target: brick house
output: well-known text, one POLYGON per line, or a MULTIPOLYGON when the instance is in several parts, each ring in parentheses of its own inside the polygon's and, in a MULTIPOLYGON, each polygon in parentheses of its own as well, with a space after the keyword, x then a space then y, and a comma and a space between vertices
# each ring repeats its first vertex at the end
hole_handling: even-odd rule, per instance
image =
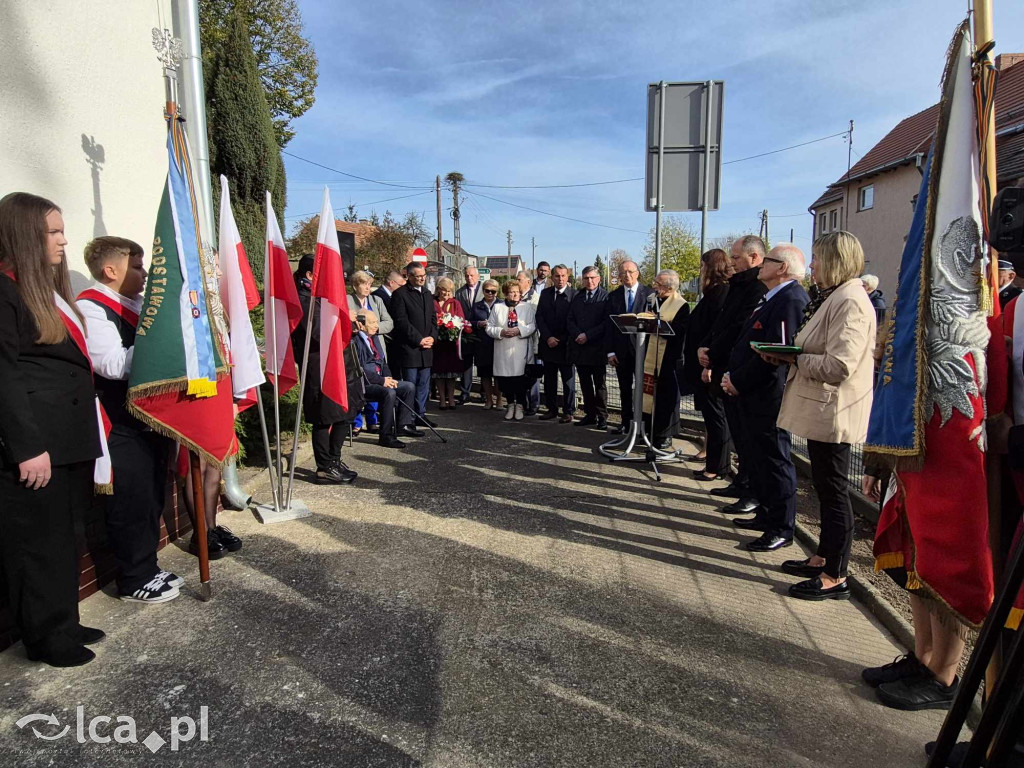
MULTIPOLYGON (((901 121, 845 174, 828 188, 808 209, 814 217, 814 237, 842 228, 856 235, 864 247, 866 262, 865 271, 879 276, 880 286, 889 301, 895 292, 898 268, 938 115, 937 104, 901 121)), ((996 93, 997 184, 999 188, 1016 185, 1024 176, 1024 54, 1003 54, 996 57, 996 66, 1000 73, 996 93)))

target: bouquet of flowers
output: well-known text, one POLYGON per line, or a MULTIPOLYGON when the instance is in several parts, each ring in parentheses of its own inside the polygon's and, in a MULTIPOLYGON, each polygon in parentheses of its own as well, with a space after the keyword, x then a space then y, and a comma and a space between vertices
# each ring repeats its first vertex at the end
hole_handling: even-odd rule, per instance
POLYGON ((462 317, 449 313, 445 313, 438 316, 438 339, 446 341, 457 341, 463 329, 465 322, 462 317))

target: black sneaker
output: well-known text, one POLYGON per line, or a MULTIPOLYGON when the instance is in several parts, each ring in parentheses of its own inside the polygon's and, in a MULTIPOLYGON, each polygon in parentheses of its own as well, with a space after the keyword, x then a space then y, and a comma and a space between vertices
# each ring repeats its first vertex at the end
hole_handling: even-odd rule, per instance
POLYGON ((78 641, 83 645, 91 645, 99 642, 106 637, 105 633, 101 630, 97 628, 86 627, 79 624, 79 634, 78 641))
POLYGON ((161 570, 157 573, 155 578, 158 578, 174 587, 178 587, 179 588, 185 584, 185 579, 171 572, 161 570))
POLYGON ((230 552, 236 552, 242 548, 243 544, 242 540, 231 532, 230 529, 218 524, 213 530, 222 545, 230 552))
POLYGON ((343 482, 341 473, 338 467, 332 465, 325 468, 318 468, 315 475, 317 484, 337 484, 343 482))
POLYGON ((902 710, 915 711, 927 709, 949 710, 955 698, 960 678, 955 678, 952 684, 947 686, 938 681, 928 669, 924 668, 923 672, 916 676, 881 684, 876 690, 876 695, 882 703, 889 707, 902 710))
POLYGON ((340 482, 348 484, 353 482, 358 477, 358 473, 346 465, 345 462, 338 460, 335 465, 335 466, 341 478, 340 482))
POLYGON ((883 666, 863 669, 861 674, 862 678, 870 687, 875 688, 884 683, 894 682, 905 678, 917 676, 921 673, 923 666, 912 651, 906 655, 898 657, 892 662, 883 666))
MULTIPOLYGON (((212 530, 207 532, 207 539, 208 559, 215 560, 224 557, 227 553, 227 549, 221 542, 218 536, 212 530)), ((198 557, 198 542, 194 533, 189 545, 189 552, 198 557)))
POLYGON ((128 594, 121 594, 120 599, 126 601, 148 603, 163 603, 179 597, 180 593, 177 587, 174 587, 158 578, 154 577, 151 581, 128 594))

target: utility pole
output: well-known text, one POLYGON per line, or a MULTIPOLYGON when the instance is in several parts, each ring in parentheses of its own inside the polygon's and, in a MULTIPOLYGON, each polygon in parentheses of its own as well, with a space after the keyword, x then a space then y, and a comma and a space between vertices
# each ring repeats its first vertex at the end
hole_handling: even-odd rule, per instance
POLYGON ((794 230, 795 229, 791 228, 789 241, 791 244, 794 240, 794 230))
POLYGON ((770 242, 769 235, 769 214, 768 209, 764 209, 760 215, 760 222, 759 235, 765 242, 767 246, 770 242))
POLYGON ((507 241, 508 247, 507 254, 510 259, 512 255, 512 245, 513 241, 512 234, 511 230, 507 230, 507 241))
POLYGON ((442 218, 441 195, 441 182, 439 174, 436 178, 436 204, 437 226, 437 246, 435 254, 435 259, 439 261, 443 261, 441 256, 442 252, 442 218))
POLYGON ((532 261, 532 270, 536 271, 536 248, 535 237, 531 237, 532 261))
POLYGON ((852 146, 853 138, 854 122, 851 118, 849 122, 848 143, 848 166, 846 178, 845 193, 845 204, 843 208, 844 217, 846 221, 840 221, 839 225, 841 229, 848 227, 849 207, 851 204, 849 191, 850 173, 852 166, 852 146))

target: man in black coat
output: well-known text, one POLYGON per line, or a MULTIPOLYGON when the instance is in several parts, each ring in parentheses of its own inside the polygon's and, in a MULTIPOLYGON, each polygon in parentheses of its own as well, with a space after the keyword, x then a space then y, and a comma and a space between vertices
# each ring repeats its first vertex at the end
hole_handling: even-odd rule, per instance
POLYGON ((575 409, 575 370, 568 357, 569 344, 568 317, 570 305, 576 293, 575 289, 568 285, 569 272, 566 266, 559 264, 551 272, 552 285, 542 291, 537 308, 536 317, 539 336, 538 354, 544 364, 544 394, 547 412, 539 418, 543 420, 550 420, 558 417, 558 400, 557 395, 558 377, 561 376, 563 391, 563 412, 560 423, 572 422, 575 409))
POLYGON ((758 277, 767 289, 763 302, 757 306, 741 330, 733 347, 721 385, 724 392, 736 406, 745 431, 744 437, 751 487, 760 503, 753 518, 734 520, 739 528, 762 531, 760 538, 748 543, 747 548, 754 551, 772 551, 792 544, 795 520, 796 474, 790 455, 791 441, 789 433, 776 425, 789 366, 769 364, 750 347, 751 341, 793 343, 810 298, 799 282, 805 274, 804 254, 792 243, 774 247, 764 260, 758 277))
POLYGON ((603 431, 607 426, 606 381, 607 355, 608 293, 600 284, 600 273, 595 266, 587 266, 582 271, 582 288, 576 294, 570 304, 567 323, 569 338, 569 360, 574 363, 579 374, 581 388, 583 392, 585 417, 577 422, 577 426, 592 426, 603 431))
POLYGON ((652 290, 639 282, 639 268, 634 261, 624 261, 619 267, 618 271, 620 286, 609 294, 608 305, 608 363, 615 367, 619 388, 621 403, 621 424, 613 431, 617 434, 623 434, 634 417, 633 408, 633 390, 636 355, 634 344, 634 336, 621 333, 611 320, 611 316, 629 313, 637 313, 645 310, 652 290))
POLYGON ((365 400, 379 403, 380 433, 379 442, 383 447, 402 449, 407 445, 399 440, 397 436, 418 437, 424 434, 413 426, 416 393, 414 385, 407 381, 398 381, 393 378, 378 340, 379 321, 374 313, 366 311, 356 315, 356 326, 359 330, 353 337, 352 342, 365 376, 365 400), (405 404, 399 409, 399 401, 405 404))
POLYGON ((433 298, 425 286, 426 279, 425 268, 420 264, 413 262, 406 267, 407 283, 393 293, 390 311, 394 321, 392 340, 395 368, 402 371, 402 379, 416 385, 416 411, 430 426, 437 426, 425 417, 430 386, 433 346, 438 336, 437 319, 433 298))
MULTIPOLYGON (((473 306, 484 298, 480 281, 478 268, 474 266, 467 266, 463 271, 465 282, 455 293, 454 297, 459 301, 466 319, 470 319, 473 313, 473 306)), ((475 332, 462 335, 461 346, 462 358, 466 368, 460 380, 460 401, 464 404, 469 401, 471 395, 473 379, 473 369, 478 336, 475 332)))
MULTIPOLYGON (((734 242, 729 252, 736 272, 729 279, 729 290, 720 313, 709 334, 707 345, 698 349, 698 361, 706 369, 702 379, 713 388, 720 387, 722 376, 727 369, 731 351, 746 321, 768 289, 758 278, 766 252, 764 243, 759 236, 747 235, 734 242)), ((746 430, 742 426, 736 405, 729 397, 724 402, 729 431, 739 459, 739 470, 732 484, 725 488, 711 490, 712 495, 734 497, 739 500, 722 510, 730 513, 754 511, 758 502, 751 498, 744 438, 746 430)))
POLYGON ((402 275, 395 271, 390 271, 382 283, 372 294, 380 298, 389 314, 391 313, 391 297, 396 290, 405 284, 405 279, 402 275))

